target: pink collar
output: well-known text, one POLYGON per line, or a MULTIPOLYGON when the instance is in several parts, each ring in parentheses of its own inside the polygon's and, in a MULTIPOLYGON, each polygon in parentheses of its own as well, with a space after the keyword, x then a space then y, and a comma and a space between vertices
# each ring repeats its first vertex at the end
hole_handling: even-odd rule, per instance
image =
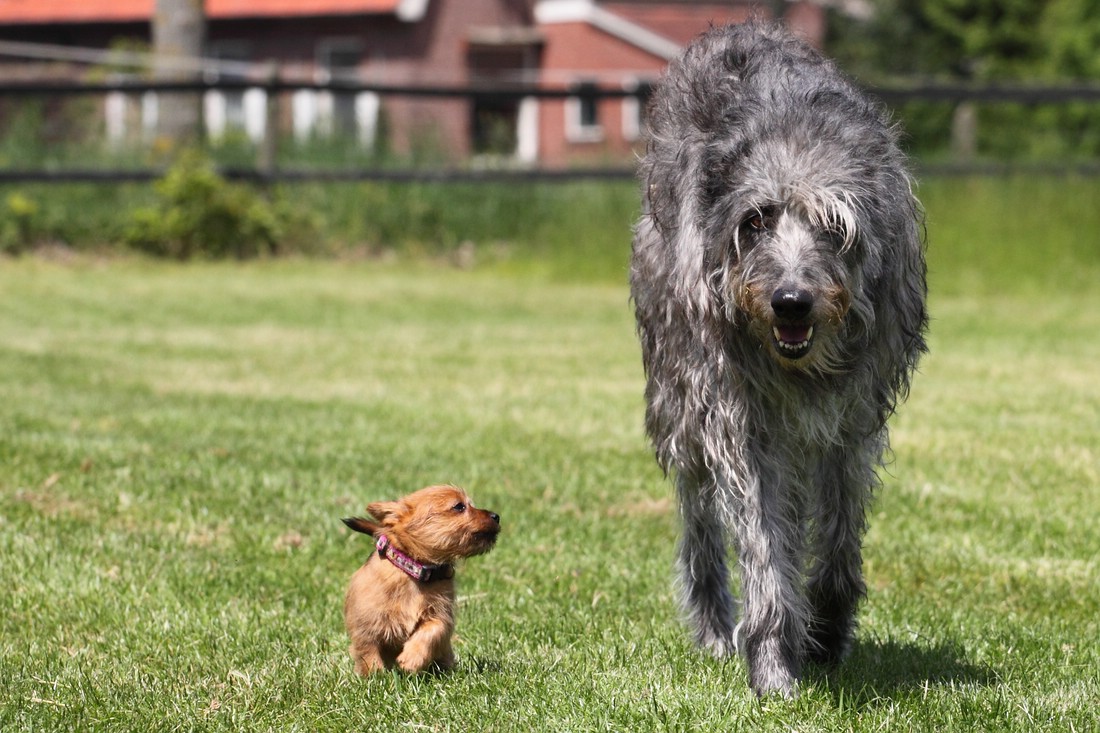
POLYGON ((380 535, 377 540, 376 547, 380 557, 387 560, 415 580, 426 583, 438 580, 449 579, 454 576, 454 566, 450 564, 431 565, 418 562, 394 547, 385 535, 380 535))

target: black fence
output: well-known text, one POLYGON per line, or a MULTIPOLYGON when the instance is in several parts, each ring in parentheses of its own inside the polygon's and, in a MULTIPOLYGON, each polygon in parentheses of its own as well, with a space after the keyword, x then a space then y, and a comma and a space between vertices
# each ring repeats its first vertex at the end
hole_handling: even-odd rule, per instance
MULTIPOLYGON (((10 110, 22 100, 102 96, 114 92, 136 95, 148 92, 170 93, 239 92, 261 89, 269 100, 301 90, 323 91, 338 94, 372 93, 384 97, 465 99, 482 103, 516 103, 524 99, 555 99, 582 98, 588 100, 636 98, 643 107, 651 89, 645 82, 629 89, 592 85, 552 88, 514 84, 490 86, 423 86, 368 84, 336 80, 325 82, 287 81, 273 74, 267 80, 225 79, 178 82, 131 80, 103 82, 0 82, 0 105, 10 110)), ((486 167, 461 166, 393 167, 291 168, 278 164, 272 151, 278 143, 278 124, 269 124, 253 165, 223 165, 219 171, 228 178, 261 183, 308 181, 368 181, 433 182, 611 180, 633 178, 634 170, 630 163, 556 169, 516 166, 486 167)), ((1100 85, 1084 83, 1041 85, 982 85, 937 83, 867 89, 871 95, 892 108, 922 102, 954 106, 1011 104, 1029 107, 1081 104, 1100 106, 1100 85)), ((976 159, 965 156, 957 160, 917 163, 919 172, 937 175, 1004 174, 1017 172, 1100 176, 1100 160, 1014 162, 976 159)), ((162 176, 160 168, 126 168, 49 166, 35 170, 0 164, 0 183, 32 182, 39 183, 148 181, 162 176)))

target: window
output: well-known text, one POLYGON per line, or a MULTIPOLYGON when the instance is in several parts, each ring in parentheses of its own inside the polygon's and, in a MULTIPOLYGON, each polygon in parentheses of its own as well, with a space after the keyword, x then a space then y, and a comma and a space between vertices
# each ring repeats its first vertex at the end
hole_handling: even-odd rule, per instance
MULTIPOLYGON (((359 67, 362 56, 361 43, 352 39, 334 39, 321 42, 318 47, 317 58, 318 79, 323 82, 336 81, 354 81, 358 79, 359 67)), ((358 130, 355 94, 336 92, 322 92, 318 101, 318 127, 322 133, 344 136, 356 136, 358 130)))
MULTIPOLYGON (((243 131, 255 142, 264 136, 266 95, 261 89, 235 90, 214 89, 207 92, 204 101, 204 115, 207 132, 214 138, 220 138, 230 131, 243 131)), ((207 57, 217 60, 214 66, 206 69, 204 75, 208 81, 246 81, 250 68, 247 42, 237 41, 223 41, 210 44, 206 50, 207 57)))
MULTIPOLYGON (((360 93, 325 90, 320 91, 301 89, 292 94, 292 125, 296 139, 303 142, 314 136, 339 136, 357 140, 364 148, 373 145, 378 132, 380 100, 378 94, 366 92, 360 93)), ((353 38, 333 38, 321 41, 317 47, 315 57, 315 77, 318 82, 357 82, 360 78, 360 68, 364 55, 361 42, 353 38)))
POLYGON ((603 138, 603 129, 599 119, 600 105, 599 99, 596 95, 597 87, 595 81, 585 80, 576 85, 577 96, 567 98, 565 106, 566 122, 566 138, 571 142, 600 142, 603 138))

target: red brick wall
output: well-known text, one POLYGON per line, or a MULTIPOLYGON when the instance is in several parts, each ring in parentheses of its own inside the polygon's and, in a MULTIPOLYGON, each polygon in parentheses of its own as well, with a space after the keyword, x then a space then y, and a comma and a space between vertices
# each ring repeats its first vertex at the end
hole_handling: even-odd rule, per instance
MULTIPOLYGON (((470 26, 492 27, 529 26, 532 21, 525 5, 514 0, 450 0, 445 2, 429 2, 426 17, 411 27, 411 31, 397 44, 388 39, 379 39, 384 52, 369 62, 366 70, 369 78, 388 82, 421 85, 464 85, 469 82, 468 37, 470 26)), ((469 154, 471 141, 471 102, 465 99, 446 99, 394 97, 382 100, 394 148, 402 153, 421 146, 436 150, 449 158, 460 159, 469 154)))
MULTIPOLYGON (((542 76, 546 85, 557 87, 570 80, 592 79, 602 87, 620 86, 629 77, 646 76, 657 78, 667 65, 664 60, 584 23, 560 23, 541 26, 546 41, 543 55, 542 76)), ((628 160, 640 141, 632 142, 623 139, 623 99, 604 99, 599 102, 598 117, 603 133, 601 140, 590 142, 568 142, 566 135, 566 101, 545 99, 540 101, 539 128, 539 160, 547 166, 565 166, 573 163, 628 160)))

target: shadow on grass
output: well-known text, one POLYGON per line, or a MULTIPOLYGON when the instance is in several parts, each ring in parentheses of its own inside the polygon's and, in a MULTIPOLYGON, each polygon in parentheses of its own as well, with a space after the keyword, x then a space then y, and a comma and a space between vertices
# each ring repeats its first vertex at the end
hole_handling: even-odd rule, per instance
POLYGON ((969 684, 985 686, 997 678, 992 668, 972 664, 966 661, 961 647, 951 643, 929 646, 918 643, 903 643, 891 640, 858 641, 851 654, 839 667, 831 669, 811 667, 804 671, 806 680, 830 692, 836 700, 865 705, 876 700, 893 699, 930 686, 969 684))

